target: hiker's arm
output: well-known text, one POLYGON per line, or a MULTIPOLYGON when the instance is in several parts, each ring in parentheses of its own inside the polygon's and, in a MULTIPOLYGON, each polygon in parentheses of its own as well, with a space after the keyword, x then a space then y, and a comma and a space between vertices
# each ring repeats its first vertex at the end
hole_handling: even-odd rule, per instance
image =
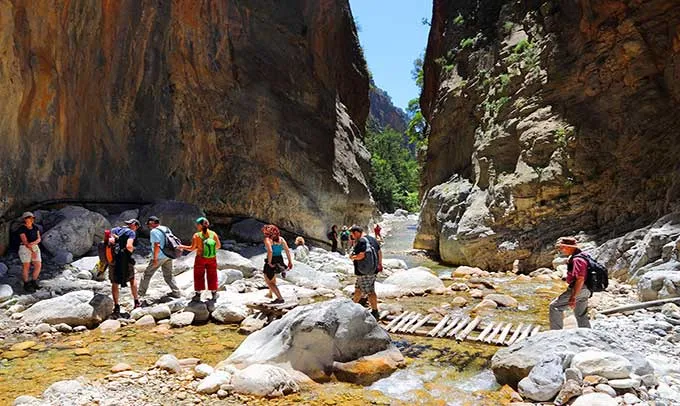
POLYGON ((134 248, 133 243, 134 243, 134 239, 130 238, 127 241, 126 245, 126 249, 130 252, 133 252, 134 248))
POLYGON ((153 253, 153 260, 154 264, 157 263, 160 250, 160 244, 159 242, 155 242, 154 244, 153 253))
POLYGON ((576 301, 576 297, 581 290, 585 282, 585 278, 584 277, 580 277, 575 280, 573 289, 569 301, 569 305, 571 308, 575 308, 576 301))
POLYGON ((379 272, 382 271, 383 267, 383 257, 382 250, 379 250, 378 253, 378 270, 379 272))
POLYGON ((291 255, 290 250, 286 241, 282 239, 282 241, 288 260, 288 268, 291 269, 293 268, 293 260, 291 255))
POLYGON ((28 243, 27 238, 25 234, 26 233, 22 233, 21 232, 20 237, 22 244, 23 245, 28 248, 31 248, 30 244, 28 243))
POLYGON ((214 236, 216 241, 216 250, 219 250, 221 247, 221 242, 219 237, 215 232, 214 236))
POLYGON ((272 254, 273 256, 272 247, 272 243, 270 239, 268 238, 265 239, 265 244, 267 251, 267 264, 270 266, 272 266, 272 254))
POLYGON ((198 237, 194 236, 193 238, 192 236, 192 244, 189 246, 184 245, 180 245, 179 248, 186 251, 192 251, 196 250, 198 245, 197 242, 198 237))
POLYGON ((349 257, 351 258, 349 259, 354 260, 360 261, 363 260, 365 257, 365 251, 349 257))
POLYGON ((37 232, 37 238, 33 243, 32 241, 31 245, 34 246, 38 245, 41 241, 41 235, 39 229, 37 232))

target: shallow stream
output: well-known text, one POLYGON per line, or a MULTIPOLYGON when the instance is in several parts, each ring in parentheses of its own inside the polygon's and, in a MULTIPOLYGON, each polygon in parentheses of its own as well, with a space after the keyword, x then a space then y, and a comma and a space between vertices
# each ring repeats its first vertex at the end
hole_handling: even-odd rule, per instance
MULTIPOLYGON (((99 378, 109 374, 112 366, 121 362, 129 363, 134 369, 145 369, 151 367, 161 354, 171 353, 180 358, 195 357, 212 366, 228 357, 244 338, 235 327, 210 323, 181 329, 170 329, 165 324, 150 330, 137 330, 129 327, 108 335, 101 335, 98 330, 63 336, 48 340, 32 339, 36 344, 27 350, 13 351, 11 346, 26 339, 14 338, 3 343, 0 349, 0 404, 11 404, 16 397, 23 394, 38 395, 53 382, 78 377, 99 378)), ((507 395, 497 391, 498 387, 488 366, 497 346, 443 339, 429 339, 411 336, 394 335, 393 339, 407 359, 407 366, 391 376, 366 387, 331 381, 299 394, 275 401, 270 404, 284 404, 288 403, 362 405, 370 402, 376 404, 501 405, 508 402, 507 395)), ((514 276, 501 276, 488 279, 497 287, 497 292, 510 294, 520 302, 520 309, 495 309, 492 314, 495 320, 538 323, 545 327, 547 319, 547 304, 559 291, 560 283, 515 280, 514 276)), ((442 274, 450 269, 422 256, 408 254, 415 232, 415 221, 394 222, 392 231, 384 246, 385 256, 402 258, 411 266, 425 265, 442 274)), ((431 295, 422 297, 408 297, 388 301, 400 303, 406 310, 426 310, 449 302, 454 296, 431 295)), ((480 301, 458 292, 469 300, 468 308, 480 301)))

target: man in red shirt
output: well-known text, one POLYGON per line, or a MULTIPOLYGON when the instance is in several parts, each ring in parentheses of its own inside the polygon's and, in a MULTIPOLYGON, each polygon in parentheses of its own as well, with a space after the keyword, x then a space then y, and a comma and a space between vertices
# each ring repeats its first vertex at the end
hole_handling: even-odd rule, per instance
POLYGON ((590 328, 590 324, 588 316, 588 300, 591 295, 591 293, 585 285, 588 268, 588 261, 584 258, 576 255, 581 253, 575 238, 567 237, 560 238, 556 246, 561 253, 569 256, 567 277, 566 275, 566 281, 569 285, 568 289, 550 303, 549 309, 550 329, 563 329, 563 311, 572 308, 577 321, 578 327, 590 328))

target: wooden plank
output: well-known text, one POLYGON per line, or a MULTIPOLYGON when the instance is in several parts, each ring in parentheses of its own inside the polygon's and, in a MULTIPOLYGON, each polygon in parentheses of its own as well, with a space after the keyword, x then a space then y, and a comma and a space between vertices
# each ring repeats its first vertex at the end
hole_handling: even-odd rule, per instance
POLYGON ((460 321, 460 317, 454 317, 456 318, 452 318, 448 324, 443 328, 439 332, 437 335, 439 337, 444 337, 445 334, 453 328, 454 328, 456 324, 460 321))
POLYGON ((601 314, 605 315, 622 312, 640 309, 650 307, 656 306, 660 306, 666 303, 672 303, 676 302, 680 304, 680 297, 676 297, 674 298, 670 298, 651 301, 645 302, 613 308, 608 309, 598 312, 601 314))
POLYGON ((528 336, 532 329, 532 325, 530 324, 528 324, 528 325, 523 332, 518 338, 516 342, 522 341, 524 339, 528 336))
POLYGON ((427 314, 427 315, 414 325, 406 332, 410 333, 414 333, 428 321, 429 321, 432 316, 431 314, 427 314))
POLYGON ((498 344, 503 344, 512 326, 512 323, 507 323, 507 324, 496 341, 494 341, 498 344))
POLYGON ((466 317, 462 319, 460 323, 453 329, 448 332, 446 336, 448 337, 452 337, 453 336, 460 331, 469 323, 471 319, 470 318, 466 316, 466 317))
POLYGON ((533 330, 531 331, 530 336, 532 336, 536 334, 541 331, 541 326, 537 326, 539 325, 535 326, 533 330))
POLYGON ((405 325, 415 316, 417 316, 417 312, 410 312, 407 316, 403 317, 405 318, 395 326, 392 328, 391 332, 396 332, 402 328, 405 325))
POLYGON ((489 335, 485 338, 484 342, 489 343, 491 343, 492 342, 494 337, 498 334, 503 326, 503 323, 501 322, 500 321, 497 325, 489 335))
POLYGON ((509 345, 513 344, 516 340, 521 332, 522 327, 523 329, 524 323, 520 323, 517 327, 513 334, 507 342, 506 344, 509 345))
POLYGON ((407 313, 408 312, 404 312, 392 319, 392 321, 386 325, 385 330, 387 330, 388 331, 403 319, 403 318, 407 313))
POLYGON ((492 320, 482 331, 478 336, 476 339, 478 341, 482 341, 492 329, 494 327, 494 323, 492 320))
POLYGON ((457 340, 463 340, 474 330, 476 326, 480 323, 481 319, 480 317, 475 317, 475 319, 471 321, 465 329, 457 334, 456 337, 457 340))
POLYGON ((378 320, 384 319, 389 315, 389 311, 385 310, 381 312, 380 312, 378 320))
POLYGON ((450 319, 451 315, 446 315, 431 331, 426 334, 433 337, 439 332, 439 330, 445 326, 450 319))
POLYGON ((406 332, 411 326, 416 324, 422 316, 422 314, 418 313, 416 313, 414 317, 413 317, 403 326, 397 331, 400 332, 406 332))

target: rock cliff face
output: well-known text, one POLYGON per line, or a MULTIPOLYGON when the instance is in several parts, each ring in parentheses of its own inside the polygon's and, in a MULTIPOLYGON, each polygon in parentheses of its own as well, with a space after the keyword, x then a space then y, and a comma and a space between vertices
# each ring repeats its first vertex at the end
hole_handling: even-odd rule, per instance
POLYGON ((408 119, 404 111, 393 104, 389 95, 383 90, 377 87, 371 82, 369 94, 370 106, 368 122, 367 124, 369 128, 375 131, 381 131, 389 126, 398 132, 402 133, 406 130, 408 119))
POLYGON ((680 123, 680 3, 674 0, 565 0, 512 2, 500 0, 455 2, 435 0, 430 36, 425 61, 425 83, 420 105, 429 124, 429 144, 423 178, 424 205, 415 247, 438 251, 445 262, 508 270, 517 258, 524 269, 548 264, 553 243, 558 236, 582 231, 601 241, 624 234, 680 207, 680 144, 676 133, 680 123))
POLYGON ((54 1, 40 5, 22 0, 0 0, 0 171, 0 215, 7 217, 26 204, 53 199, 150 201, 166 197, 198 204, 214 217, 246 216, 274 222, 293 230, 322 238, 329 222, 365 223, 374 208, 361 169, 368 157, 361 139, 368 111, 368 75, 347 1, 313 0, 272 1, 182 0, 155 2, 123 1, 54 1))

